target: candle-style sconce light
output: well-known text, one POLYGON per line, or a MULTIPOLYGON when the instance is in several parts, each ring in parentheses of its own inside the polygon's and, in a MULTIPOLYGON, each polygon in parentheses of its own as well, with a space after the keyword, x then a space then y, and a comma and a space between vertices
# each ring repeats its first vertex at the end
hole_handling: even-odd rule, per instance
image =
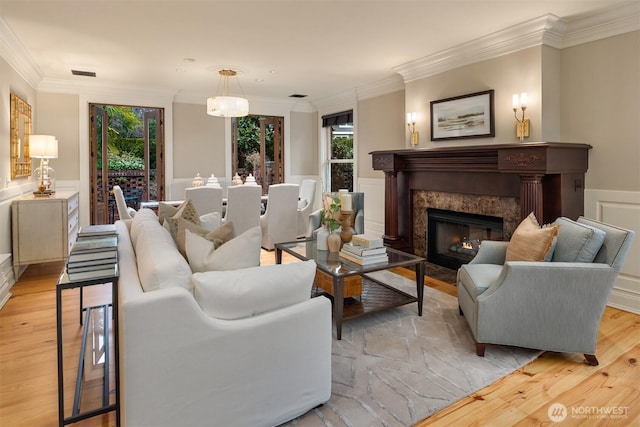
POLYGON ((516 127, 516 135, 522 142, 525 137, 529 137, 529 128, 530 120, 525 118, 525 113, 527 106, 528 96, 527 98, 527 93, 521 93, 520 95, 514 94, 512 98, 512 106, 514 113, 515 118, 517 122, 516 127), (518 109, 522 110, 521 111, 521 116, 522 117, 518 118, 518 109))
POLYGON ((419 139, 419 132, 415 130, 416 118, 417 114, 414 112, 410 113, 407 113, 407 124, 410 136, 410 142, 412 146, 414 146, 418 145, 419 139))

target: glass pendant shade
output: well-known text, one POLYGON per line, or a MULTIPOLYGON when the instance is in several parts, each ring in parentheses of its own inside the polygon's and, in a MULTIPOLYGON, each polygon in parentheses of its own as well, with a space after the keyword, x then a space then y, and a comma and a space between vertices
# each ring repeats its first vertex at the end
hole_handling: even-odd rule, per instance
POLYGON ((207 103, 207 114, 219 117, 243 117, 248 115, 249 111, 249 103, 247 99, 238 97, 228 96, 216 96, 208 98, 207 103))

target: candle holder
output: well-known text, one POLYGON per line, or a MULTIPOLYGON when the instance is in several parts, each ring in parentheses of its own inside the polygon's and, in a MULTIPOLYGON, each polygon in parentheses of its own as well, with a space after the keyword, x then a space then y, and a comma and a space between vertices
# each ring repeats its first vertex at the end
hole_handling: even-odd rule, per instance
POLYGON ((340 237, 343 244, 350 242, 355 231, 353 227, 355 218, 354 211, 348 211, 340 210, 340 218, 341 230, 340 237))

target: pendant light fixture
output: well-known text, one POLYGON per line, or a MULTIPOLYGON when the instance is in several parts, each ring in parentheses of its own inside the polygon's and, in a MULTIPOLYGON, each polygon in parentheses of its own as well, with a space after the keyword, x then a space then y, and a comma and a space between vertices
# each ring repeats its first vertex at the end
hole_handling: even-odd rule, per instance
POLYGON ((249 112, 249 103, 247 99, 242 97, 229 96, 230 77, 235 77, 242 92, 239 80, 237 76, 237 71, 230 69, 219 69, 220 79, 217 93, 220 93, 220 87, 222 84, 222 95, 217 95, 207 99, 207 114, 219 117, 240 117, 247 116, 249 112))

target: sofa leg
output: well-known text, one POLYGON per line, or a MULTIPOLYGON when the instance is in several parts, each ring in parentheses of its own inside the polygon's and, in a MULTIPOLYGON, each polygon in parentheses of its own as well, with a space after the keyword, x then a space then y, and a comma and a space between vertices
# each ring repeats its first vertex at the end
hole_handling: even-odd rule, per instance
POLYGON ((486 344, 484 343, 476 343, 476 352, 477 356, 484 357, 485 353, 486 344))
POLYGON ((459 310, 459 315, 464 316, 464 314, 460 305, 458 306, 459 310))
POLYGON ((599 364, 599 363, 595 355, 587 354, 585 354, 584 353, 586 365, 587 364, 591 366, 598 366, 599 364))

